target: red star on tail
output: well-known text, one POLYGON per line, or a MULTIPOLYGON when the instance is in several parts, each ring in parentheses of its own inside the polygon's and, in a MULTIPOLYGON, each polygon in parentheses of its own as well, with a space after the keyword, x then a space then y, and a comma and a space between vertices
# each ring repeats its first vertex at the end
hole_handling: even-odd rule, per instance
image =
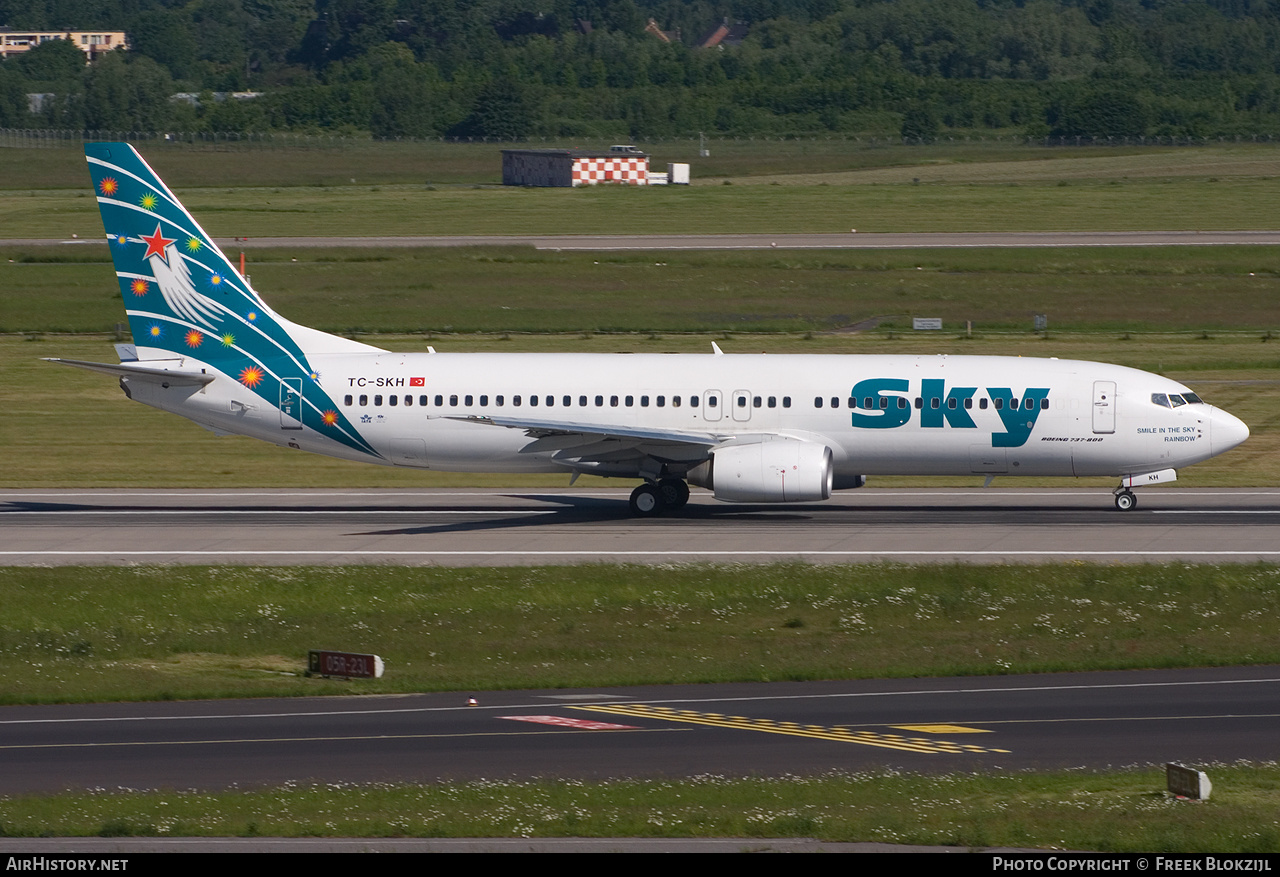
POLYGON ((165 248, 176 239, 167 239, 162 236, 161 230, 161 226, 158 222, 156 229, 152 236, 140 236, 141 240, 147 243, 147 250, 144 256, 144 261, 149 259, 153 255, 160 255, 167 265, 168 261, 165 248))

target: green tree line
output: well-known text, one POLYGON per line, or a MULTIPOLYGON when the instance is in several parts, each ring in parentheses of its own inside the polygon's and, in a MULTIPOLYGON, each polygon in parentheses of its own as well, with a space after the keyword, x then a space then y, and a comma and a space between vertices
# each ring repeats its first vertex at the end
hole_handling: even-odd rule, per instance
POLYGON ((923 141, 950 131, 1011 130, 1037 137, 1190 137, 1280 135, 1280 0, 470 0, 0 0, 0 25, 15 30, 97 29, 126 30, 132 50, 114 52, 89 65, 69 42, 51 41, 0 64, 0 126, 161 131, 338 131, 386 137, 672 137, 697 133, 734 136, 892 133, 923 141), (745 38, 702 49, 700 39, 722 23, 745 25, 745 38), (220 99, 222 92, 261 91, 254 100, 220 99), (26 95, 47 95, 33 113, 26 95))

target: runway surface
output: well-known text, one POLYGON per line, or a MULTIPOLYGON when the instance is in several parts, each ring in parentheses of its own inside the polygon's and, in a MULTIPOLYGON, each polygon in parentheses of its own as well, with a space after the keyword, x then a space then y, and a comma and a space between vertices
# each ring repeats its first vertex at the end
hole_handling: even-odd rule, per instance
POLYGON ((1280 666, 1261 667, 842 682, 658 686, 582 691, 565 690, 476 693, 478 706, 466 705, 467 693, 368 697, 0 708, 0 794, 80 788, 214 788, 314 782, 427 782, 483 778, 795 775, 891 768, 926 773, 1142 765, 1179 761, 1192 766, 1280 757, 1280 666))
POLYGON ((632 519, 627 504, 630 484, 623 489, 465 490, 0 490, 0 563, 8 565, 123 564, 147 563, 508 565, 595 562, 869 562, 883 559, 910 562, 1033 563, 1070 560, 1118 562, 1247 562, 1280 560, 1280 489, 1189 489, 1157 487, 1140 491, 1137 510, 1117 512, 1108 488, 868 489, 840 492, 825 504, 727 505, 696 489, 686 508, 659 518, 632 519))
MULTIPOLYGON (((220 248, 245 248, 527 246, 551 250, 643 250, 822 249, 883 249, 1015 247, 1102 247, 1262 245, 1280 245, 1280 231, 1013 232, 955 233, 882 233, 852 230, 848 232, 815 234, 634 235, 548 235, 329 237, 271 237, 216 240, 220 248)), ((3 246, 35 246, 73 244, 106 244, 101 239, 9 239, 0 241, 3 246)))

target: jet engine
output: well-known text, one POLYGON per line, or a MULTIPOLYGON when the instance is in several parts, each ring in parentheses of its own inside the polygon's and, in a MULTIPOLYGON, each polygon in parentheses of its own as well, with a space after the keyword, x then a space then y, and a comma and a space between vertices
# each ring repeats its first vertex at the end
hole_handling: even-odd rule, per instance
POLYGON ((831 450, 823 444, 794 440, 771 440, 757 443, 725 446, 714 451, 712 460, 689 473, 689 481, 714 490, 715 499, 728 502, 800 502, 830 499, 833 483, 833 460, 831 450))

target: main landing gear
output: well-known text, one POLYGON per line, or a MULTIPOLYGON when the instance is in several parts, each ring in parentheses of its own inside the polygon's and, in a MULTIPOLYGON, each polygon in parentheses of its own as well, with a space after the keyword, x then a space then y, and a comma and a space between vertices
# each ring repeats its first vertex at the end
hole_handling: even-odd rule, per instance
POLYGON ((650 517, 659 515, 669 510, 679 509, 687 503, 690 494, 688 486, 683 480, 676 478, 667 478, 654 483, 644 483, 633 491, 630 498, 630 507, 633 514, 639 517, 650 517))
POLYGON ((1121 487, 1114 490, 1115 505, 1118 510, 1127 511, 1134 509, 1137 504, 1137 499, 1133 491, 1126 487, 1121 487))

